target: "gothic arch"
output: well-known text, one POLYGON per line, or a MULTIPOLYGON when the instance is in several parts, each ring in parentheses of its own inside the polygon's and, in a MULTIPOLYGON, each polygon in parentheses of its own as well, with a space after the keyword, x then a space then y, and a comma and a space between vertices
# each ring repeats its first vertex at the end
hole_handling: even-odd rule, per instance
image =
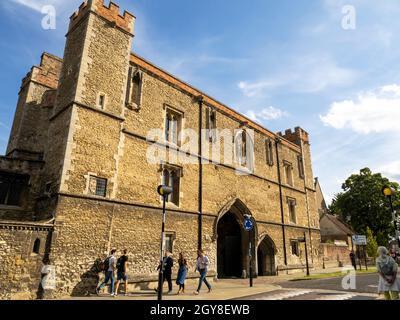
MULTIPOLYGON (((223 207, 219 212, 217 219, 215 219, 213 234, 213 240, 216 244, 216 265, 218 278, 247 277, 249 273, 249 256, 248 256, 251 240, 251 246, 252 256, 255 256, 258 243, 257 233, 258 234, 256 221, 248 207, 238 197, 232 197, 223 207), (254 229, 249 232, 244 229, 244 215, 250 216, 253 221, 254 229)), ((253 272, 255 271, 253 258, 253 272)))
POLYGON ((273 247, 274 252, 275 254, 277 253, 277 249, 275 243, 272 239, 268 234, 267 232, 263 232, 258 236, 258 240, 257 247, 263 243, 264 241, 265 240, 271 243, 273 247))
POLYGON ((235 197, 234 197, 226 203, 221 209, 218 214, 218 216, 216 220, 215 221, 213 228, 213 236, 211 240, 216 241, 218 236, 217 232, 218 224, 222 217, 228 213, 228 212, 232 212, 234 213, 237 220, 241 225, 244 218, 244 215, 248 215, 251 216, 255 227, 254 232, 255 230, 255 235, 257 235, 257 225, 255 220, 251 212, 245 204, 239 198, 235 197))

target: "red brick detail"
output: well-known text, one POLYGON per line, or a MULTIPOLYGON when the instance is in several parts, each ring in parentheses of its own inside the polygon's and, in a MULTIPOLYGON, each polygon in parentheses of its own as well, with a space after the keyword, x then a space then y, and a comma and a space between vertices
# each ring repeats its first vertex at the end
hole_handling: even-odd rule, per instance
POLYGON ((133 33, 135 16, 128 11, 124 11, 123 15, 120 15, 119 6, 111 1, 110 2, 109 6, 104 5, 104 0, 88 0, 81 4, 78 11, 73 14, 70 19, 70 29, 77 24, 88 11, 91 10, 112 23, 124 30, 130 33, 133 33))
POLYGON ((309 134, 303 129, 299 127, 296 127, 294 132, 290 129, 286 130, 284 135, 280 132, 279 131, 278 135, 291 142, 295 144, 300 145, 300 141, 302 141, 306 143, 309 143, 309 134))
POLYGON ((30 71, 27 75, 22 81, 22 87, 26 86, 30 81, 34 81, 38 83, 51 89, 57 89, 58 85, 59 77, 61 71, 62 63, 62 59, 54 56, 47 53, 43 53, 41 59, 40 66, 33 66, 30 71))

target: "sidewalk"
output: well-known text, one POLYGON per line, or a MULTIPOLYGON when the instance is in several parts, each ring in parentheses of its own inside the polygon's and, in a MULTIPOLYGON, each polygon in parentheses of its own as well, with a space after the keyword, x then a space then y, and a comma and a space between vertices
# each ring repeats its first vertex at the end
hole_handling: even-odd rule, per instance
MULTIPOLYGON (((194 292, 197 288, 197 281, 191 280, 187 282, 186 287, 185 294, 177 295, 177 286, 174 284, 174 289, 172 294, 166 294, 166 282, 164 286, 164 291, 163 300, 226 300, 244 297, 257 294, 274 291, 280 289, 279 283, 295 279, 298 279, 306 276, 306 273, 296 273, 288 275, 284 273, 277 276, 261 277, 254 279, 254 284, 252 288, 249 287, 249 279, 228 279, 212 281, 213 290, 209 294, 207 288, 204 284, 200 295, 195 295, 194 292)), ((93 295, 86 297, 77 297, 71 299, 88 300, 157 300, 157 293, 153 290, 141 290, 137 288, 130 292, 128 296, 119 296, 114 298, 105 293, 99 296, 93 295)), ((311 275, 341 272, 344 268, 335 268, 312 270, 311 275)))
MULTIPOLYGON (((213 288, 210 294, 207 288, 204 284, 199 295, 195 295, 194 292, 197 288, 197 282, 191 281, 186 284, 185 294, 176 295, 178 289, 176 285, 174 286, 173 293, 169 294, 166 293, 166 283, 164 287, 164 291, 163 300, 228 300, 263 293, 273 291, 281 288, 272 284, 265 284, 255 280, 252 288, 249 287, 249 280, 241 279, 235 279, 231 280, 222 280, 210 282, 213 288)), ((84 300, 157 300, 157 293, 153 290, 137 290, 132 292, 131 292, 126 296, 111 297, 107 294, 100 294, 100 296, 92 295, 88 297, 73 298, 73 299, 84 300)))

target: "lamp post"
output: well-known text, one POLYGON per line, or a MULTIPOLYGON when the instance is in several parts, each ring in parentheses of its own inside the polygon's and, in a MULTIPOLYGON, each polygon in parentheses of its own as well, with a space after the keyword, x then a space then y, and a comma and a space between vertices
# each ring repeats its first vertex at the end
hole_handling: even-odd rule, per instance
POLYGON ((244 229, 248 232, 249 238, 249 250, 248 254, 249 260, 249 275, 250 287, 253 287, 253 277, 252 258, 252 249, 251 232, 254 228, 254 225, 252 220, 250 219, 252 218, 251 215, 244 215, 245 220, 244 221, 244 229))
POLYGON ((389 199, 390 206, 396 234, 396 238, 398 243, 399 248, 400 246, 400 239, 397 222, 396 219, 396 212, 394 209, 393 205, 393 201, 392 197, 396 194, 396 190, 392 187, 388 186, 384 186, 382 189, 382 193, 385 197, 389 199))
POLYGON ((308 257, 307 242, 306 238, 306 234, 304 231, 304 238, 301 238, 297 240, 300 242, 304 242, 305 246, 305 252, 306 264, 307 276, 310 276, 309 264, 308 257))
POLYGON ((162 300, 163 289, 164 259, 164 242, 165 232, 166 210, 166 204, 168 196, 174 191, 171 187, 160 185, 157 190, 157 191, 161 197, 162 195, 163 201, 163 212, 161 236, 160 262, 160 266, 158 284, 158 300, 162 300))

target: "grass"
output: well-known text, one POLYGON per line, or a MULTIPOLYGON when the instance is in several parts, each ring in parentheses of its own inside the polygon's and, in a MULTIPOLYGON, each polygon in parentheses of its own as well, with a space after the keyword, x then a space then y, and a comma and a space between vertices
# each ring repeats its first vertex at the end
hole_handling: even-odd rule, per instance
MULTIPOLYGON (((317 274, 312 274, 309 276, 305 276, 301 278, 297 278, 289 281, 295 281, 314 280, 319 279, 334 278, 338 278, 343 277, 349 273, 347 272, 342 272, 338 271, 340 272, 325 273, 317 274)), ((368 267, 368 270, 362 269, 364 270, 357 270, 356 274, 364 274, 375 273, 377 272, 376 267, 368 267)))

